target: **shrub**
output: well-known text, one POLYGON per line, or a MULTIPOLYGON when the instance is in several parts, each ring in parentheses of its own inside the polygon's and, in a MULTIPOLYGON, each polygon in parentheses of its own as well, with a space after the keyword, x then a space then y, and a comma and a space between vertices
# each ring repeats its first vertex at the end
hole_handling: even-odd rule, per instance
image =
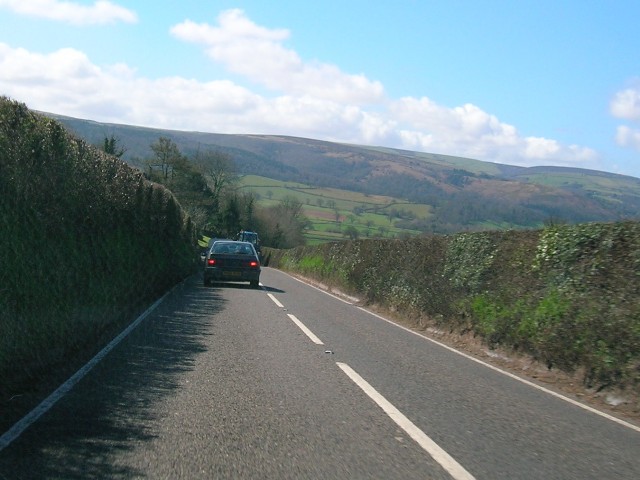
POLYGON ((193 227, 172 194, 164 188, 147 182, 140 172, 68 134, 60 124, 30 111, 22 104, 0 97, 0 217, 0 361, 0 398, 5 398, 32 379, 44 375, 82 351, 101 341, 104 334, 129 318, 133 311, 161 294, 192 271, 196 264, 193 227))
POLYGON ((540 231, 484 232, 401 240, 357 240, 289 250, 274 255, 274 266, 311 275, 327 283, 339 285, 364 300, 402 313, 420 328, 429 323, 461 332, 471 330, 490 346, 516 349, 534 356, 549 367, 571 372, 582 368, 586 385, 603 387, 610 385, 640 389, 640 272, 640 223, 631 221, 607 224, 551 225, 540 231))

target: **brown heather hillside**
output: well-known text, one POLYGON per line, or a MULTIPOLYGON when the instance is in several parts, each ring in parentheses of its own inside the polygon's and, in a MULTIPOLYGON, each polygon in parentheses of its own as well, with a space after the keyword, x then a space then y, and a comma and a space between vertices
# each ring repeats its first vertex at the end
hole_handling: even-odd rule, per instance
POLYGON ((362 304, 380 311, 411 327, 493 360, 500 357, 504 366, 569 389, 573 394, 602 403, 624 414, 640 417, 640 222, 622 222, 556 226, 533 231, 482 232, 399 240, 365 240, 333 243, 284 251, 268 250, 270 265, 304 277, 359 299, 362 304))

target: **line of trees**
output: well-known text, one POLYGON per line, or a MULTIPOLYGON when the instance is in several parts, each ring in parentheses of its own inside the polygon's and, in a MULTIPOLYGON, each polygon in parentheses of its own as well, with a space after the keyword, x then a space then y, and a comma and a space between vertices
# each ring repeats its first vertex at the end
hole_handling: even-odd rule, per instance
MULTIPOLYGON (((305 243, 303 233, 310 223, 303 214, 302 203, 292 196, 284 199, 276 205, 266 208, 258 206, 256 196, 251 193, 243 192, 238 188, 239 178, 232 158, 226 153, 214 150, 199 150, 189 157, 181 153, 175 142, 166 137, 160 137, 150 147, 153 155, 144 161, 144 175, 151 181, 162 184, 171 190, 190 216, 200 233, 211 237, 234 238, 240 230, 250 230, 259 232, 263 245, 275 248, 291 248, 305 243)), ((104 140, 104 152, 120 156, 126 151, 112 135, 104 140)))

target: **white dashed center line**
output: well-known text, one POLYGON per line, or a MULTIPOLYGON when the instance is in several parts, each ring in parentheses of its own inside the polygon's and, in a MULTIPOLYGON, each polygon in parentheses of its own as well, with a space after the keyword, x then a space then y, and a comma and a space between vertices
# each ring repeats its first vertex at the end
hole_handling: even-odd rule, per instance
POLYGON ((456 480, 474 480, 474 477, 446 452, 379 393, 365 380, 349 366, 344 363, 337 362, 337 364, 345 373, 355 383, 401 428, 415 441, 456 480))
POLYGON ((288 314, 289 318, 311 339, 314 343, 319 345, 323 345, 325 344, 298 319, 293 315, 292 314, 288 314))
POLYGON ((283 308, 284 308, 283 304, 277 300, 277 299, 273 294, 269 293, 268 292, 268 296, 278 307, 283 308))

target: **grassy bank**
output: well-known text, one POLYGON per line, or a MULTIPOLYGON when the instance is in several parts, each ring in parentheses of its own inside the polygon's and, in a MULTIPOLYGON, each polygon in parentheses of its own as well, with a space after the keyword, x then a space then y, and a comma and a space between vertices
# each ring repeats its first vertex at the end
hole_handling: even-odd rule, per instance
POLYGON ((0 292, 0 401, 6 401, 73 359, 104 341, 117 326, 130 320, 132 314, 156 298, 191 272, 195 265, 195 236, 191 223, 171 193, 164 188, 146 181, 140 172, 68 134, 60 124, 28 110, 25 105, 0 97, 0 292))
POLYGON ((640 393, 640 222, 570 225, 553 226, 537 231, 484 232, 401 240, 366 240, 328 244, 285 251, 268 251, 270 265, 306 276, 336 287, 403 316, 419 328, 433 327, 459 333, 472 333, 491 347, 499 347, 530 355, 550 368, 570 373, 581 372, 585 386, 596 389, 618 388, 640 393))

